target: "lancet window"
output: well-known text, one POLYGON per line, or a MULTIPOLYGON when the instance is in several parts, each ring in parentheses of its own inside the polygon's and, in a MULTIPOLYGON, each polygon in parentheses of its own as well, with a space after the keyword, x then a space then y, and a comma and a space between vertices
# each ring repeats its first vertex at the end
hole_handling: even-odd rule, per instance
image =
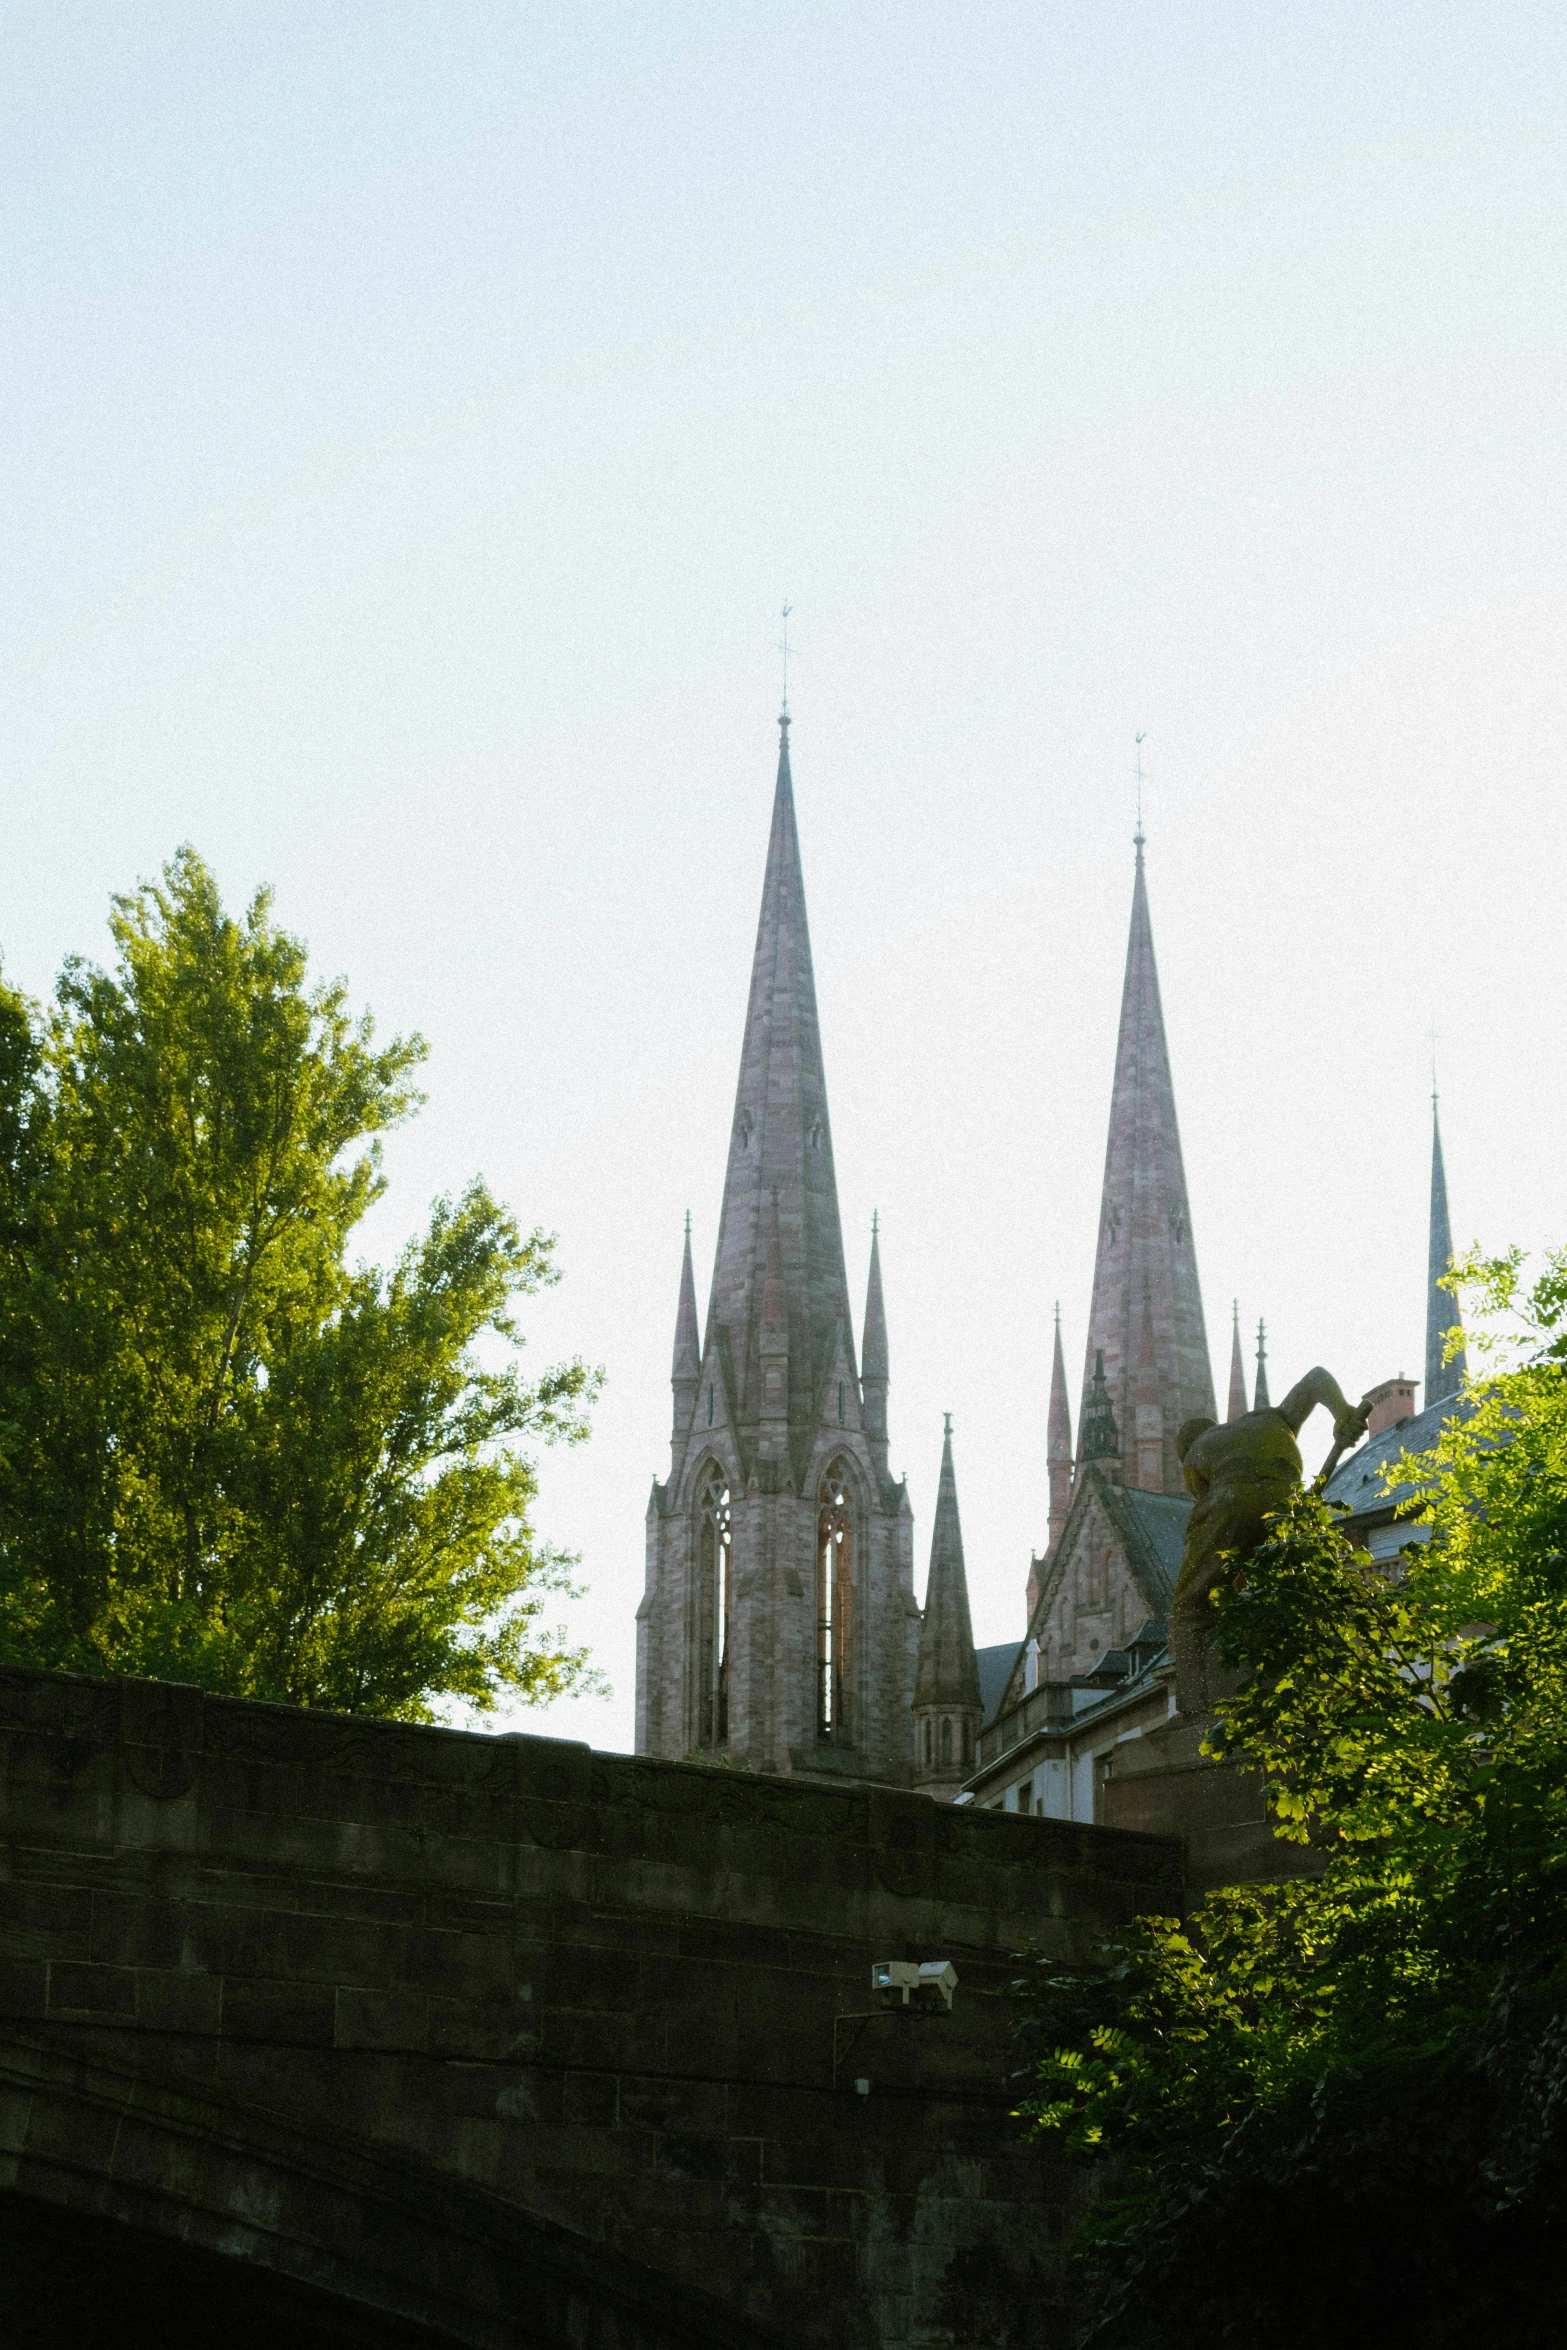
POLYGON ((818 1735, 845 1743, 853 1737, 852 1700, 854 1649, 855 1524, 851 1497, 841 1463, 834 1464, 820 1486, 817 1552, 818 1689, 818 1735))
POLYGON ((698 1507, 697 1641, 698 1699, 698 1743, 707 1747, 722 1744, 728 1737, 728 1653, 731 1595, 732 1526, 730 1490, 721 1470, 715 1466, 704 1483, 698 1507))

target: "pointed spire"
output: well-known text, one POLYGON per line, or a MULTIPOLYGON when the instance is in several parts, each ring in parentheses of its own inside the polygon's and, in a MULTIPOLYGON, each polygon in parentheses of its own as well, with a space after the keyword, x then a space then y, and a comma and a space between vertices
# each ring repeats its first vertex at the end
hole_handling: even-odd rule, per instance
POLYGON ((1238 1299, 1232 1308, 1232 1352, 1227 1419, 1232 1422, 1244 1416, 1248 1408, 1245 1375, 1238 1316, 1238 1299))
POLYGON ((1453 1252, 1436 1091, 1432 1095, 1432 1153, 1428 1255, 1428 1286, 1424 1409, 1458 1395, 1467 1374, 1466 1354, 1461 1346, 1450 1360, 1445 1359, 1449 1333, 1462 1325, 1456 1298, 1440 1284, 1451 1267, 1453 1252))
POLYGON ((1096 1352, 1094 1374, 1080 1419, 1078 1457, 1080 1462, 1097 1461, 1118 1478, 1121 1466, 1121 1439, 1106 1378, 1102 1352, 1096 1352))
POLYGON ((1135 1395, 1136 1463, 1136 1488, 1154 1492, 1162 1491, 1164 1459, 1163 1413, 1154 1347, 1151 1310, 1145 1287, 1135 1395))
POLYGON ((677 1446, 691 1427, 700 1375, 700 1351, 691 1246, 691 1216, 687 1210, 671 1377, 674 1395, 672 1441, 677 1446))
POLYGON ((1214 1397, 1149 914, 1141 828, 1139 824, 1131 917, 1112 1094, 1090 1324, 1086 1345, 1083 1414, 1089 1411, 1093 1365, 1102 1357, 1109 1396, 1119 1417, 1125 1480, 1139 1479, 1134 1393, 1146 1295, 1162 1433, 1162 1466, 1154 1490, 1180 1495, 1185 1489, 1173 1442, 1182 1422, 1200 1413, 1214 1418, 1214 1397))
POLYGON ((708 1339, 726 1331, 742 1426, 757 1426, 763 1410, 762 1320, 764 1292, 776 1239, 776 1311, 786 1330, 792 1406, 801 1415, 811 1407, 810 1381, 839 1330, 852 1367, 853 1343, 789 755, 789 719, 781 715, 777 781, 709 1310, 708 1339))
MULTIPOLYGON (((914 1700, 916 1708, 932 1706, 971 1710, 976 1728, 982 1700, 973 1640, 953 1461, 951 1415, 944 1415, 945 1429, 927 1584, 918 1651, 914 1700)), ((962 1753, 947 1759, 962 1777, 962 1753)), ((940 1752, 933 1756, 933 1767, 940 1769, 940 1752)))
POLYGON ((873 1212, 870 1259, 863 1327, 862 1362, 862 1386, 865 1434, 876 1466, 884 1477, 888 1472, 887 1402, 889 1382, 889 1361, 887 1329, 879 1254, 879 1216, 873 1212))
POLYGON ((1048 1414, 1047 1461, 1050 1500, 1048 1549, 1053 1555, 1070 1507, 1072 1468, 1072 1441, 1061 1328, 1059 1301, 1055 1309, 1054 1349, 1048 1414))
POLYGON ((1256 1371, 1254 1394, 1254 1409, 1261 1411, 1270 1407, 1271 1401, 1268 1385, 1266 1362, 1265 1320, 1259 1318, 1257 1336, 1256 1371))

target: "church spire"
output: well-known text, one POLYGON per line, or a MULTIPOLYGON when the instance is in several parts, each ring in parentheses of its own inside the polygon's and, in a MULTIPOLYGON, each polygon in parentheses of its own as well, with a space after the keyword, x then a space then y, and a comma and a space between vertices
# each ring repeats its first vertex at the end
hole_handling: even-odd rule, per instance
POLYGON ((1149 914, 1140 824, 1131 918, 1112 1094, 1092 1303, 1085 1358, 1083 1412, 1089 1411, 1096 1362, 1102 1357, 1105 1382, 1119 1422, 1124 1482, 1139 1485, 1145 1469, 1159 1468, 1153 1489, 1177 1495, 1185 1490, 1173 1440, 1184 1421, 1198 1414, 1214 1417, 1214 1397, 1149 914), (1160 1421, 1160 1450, 1157 1464, 1147 1446, 1140 1465, 1135 1393, 1145 1300, 1153 1359, 1153 1385, 1160 1421))
POLYGON ((708 1342, 723 1331, 740 1430, 756 1429, 764 1410, 763 1299, 774 1254, 768 1353, 776 1371, 779 1331, 787 1341, 790 1428, 805 1423, 817 1399, 812 1391, 838 1334, 852 1373, 853 1342, 790 764, 788 715, 783 714, 771 828, 709 1308, 708 1342))
POLYGON ((1072 1472, 1072 1443, 1066 1376, 1061 1331, 1059 1302, 1055 1309, 1054 1347, 1047 1429, 1047 1465, 1049 1484, 1049 1552, 1053 1555, 1070 1507, 1072 1472))
POLYGON ((1428 1285, 1424 1409, 1458 1395, 1468 1371, 1463 1347, 1449 1360, 1445 1359, 1449 1332, 1460 1326, 1461 1319, 1456 1298, 1440 1284, 1450 1268, 1453 1254, 1437 1096, 1432 1092, 1432 1153, 1428 1258, 1428 1285))
POLYGON ((919 1639, 914 1692, 916 1751, 914 1782, 933 1793, 955 1794, 973 1766, 974 1743, 983 1713, 972 1629, 952 1452, 951 1414, 944 1415, 944 1439, 927 1584, 919 1639))
POLYGON ((687 1210, 671 1377, 674 1401, 673 1408, 672 1443, 677 1449, 691 1427, 700 1373, 700 1350, 691 1247, 691 1217, 687 1210))
POLYGON ((1256 1371, 1254 1394, 1254 1409, 1261 1411, 1271 1405, 1267 1374, 1267 1356, 1264 1319, 1259 1318, 1257 1334, 1256 1371))
POLYGON ((1232 1306, 1232 1355, 1230 1373, 1227 1419, 1232 1422, 1244 1416, 1248 1408, 1244 1364, 1239 1329, 1237 1299, 1232 1306))
POLYGON ((879 1217, 873 1213, 870 1259, 862 1337, 862 1384, 865 1435, 875 1463, 883 1477, 888 1473, 887 1403, 889 1382, 889 1359, 887 1330, 879 1252, 879 1217))

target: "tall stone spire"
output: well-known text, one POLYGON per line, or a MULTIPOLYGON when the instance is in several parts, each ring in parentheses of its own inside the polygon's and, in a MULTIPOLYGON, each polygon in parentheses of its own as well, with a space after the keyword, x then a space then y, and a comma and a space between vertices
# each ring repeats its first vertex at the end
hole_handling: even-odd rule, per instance
POLYGON ((1155 1490, 1178 1495, 1185 1491, 1174 1440, 1183 1422, 1198 1414, 1217 1416, 1149 915, 1141 833, 1139 829, 1130 928, 1115 1066, 1083 1391, 1083 1414, 1089 1410, 1095 1362, 1100 1358, 1121 1435, 1123 1478, 1128 1485, 1139 1485, 1152 1457, 1139 1443, 1135 1392, 1146 1297, 1161 1434, 1155 1490))
POLYGON ((852 1362, 852 1331, 790 764, 788 718, 780 718, 780 747, 771 830, 708 1314, 708 1342, 725 1330, 736 1422, 743 1428, 757 1424, 763 1403, 762 1298, 767 1279, 771 1220, 776 1216, 779 1308, 787 1338, 791 1436, 798 1437, 839 1341, 852 1362))
POLYGON ((1259 1411, 1269 1407, 1271 1402, 1267 1374, 1267 1356, 1264 1318, 1259 1318, 1257 1334, 1256 1367, 1254 1394, 1254 1408, 1259 1411))
POLYGON ((982 1720, 981 1692, 973 1640, 953 1461, 951 1415, 945 1415, 944 1439, 926 1593, 918 1648, 914 1695, 915 1727, 914 1784, 928 1793, 950 1800, 973 1768, 974 1745, 982 1720))
POLYGON ((1232 1422, 1244 1416, 1248 1409, 1245 1374, 1238 1319, 1238 1299, 1232 1307, 1232 1355, 1230 1373, 1227 1419, 1232 1422))
POLYGON ((873 1240, 863 1388, 856 1367, 794 803, 785 712, 706 1327, 697 1349, 689 1251, 683 1272, 675 1361, 675 1435, 668 1481, 654 1484, 647 1513, 647 1577, 638 1616, 636 1751, 676 1759, 699 1754, 766 1771, 907 1786, 914 1761, 912 1694, 921 1621, 913 1590, 912 1521, 906 1489, 887 1475, 887 1343, 878 1249, 873 1240))
POLYGON ((671 1377, 673 1394, 672 1447, 679 1449, 691 1429, 700 1377, 700 1349, 691 1246, 691 1217, 687 1211, 671 1377))
POLYGON ((1449 1332, 1462 1325, 1457 1300, 1441 1284, 1451 1265, 1453 1253, 1437 1098, 1433 1090, 1432 1164, 1431 1169, 1425 1381, 1423 1409, 1459 1394, 1467 1373, 1466 1356, 1461 1346, 1451 1360, 1445 1359, 1449 1332))
POLYGON ((1047 1430, 1047 1464, 1049 1483, 1049 1551, 1053 1553, 1070 1509, 1072 1474, 1072 1441, 1059 1305, 1055 1309, 1054 1347, 1047 1430))
POLYGON ((870 1260, 862 1338, 862 1387, 865 1436, 880 1473, 885 1476, 888 1469, 887 1401, 889 1382, 889 1358, 887 1328, 879 1254, 879 1217, 873 1213, 870 1260))

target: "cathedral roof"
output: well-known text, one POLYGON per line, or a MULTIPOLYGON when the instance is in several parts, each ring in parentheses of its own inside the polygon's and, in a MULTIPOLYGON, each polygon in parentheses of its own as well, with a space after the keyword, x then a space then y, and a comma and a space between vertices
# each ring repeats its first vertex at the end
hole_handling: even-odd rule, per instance
POLYGON ((1151 1330, 1153 1384, 1162 1412, 1162 1491, 1177 1497, 1184 1491, 1173 1440, 1183 1421, 1199 1413, 1217 1416, 1151 930, 1142 843, 1139 834, 1131 920, 1117 1046, 1083 1390, 1086 1411, 1099 1355, 1119 1428, 1123 1476, 1128 1487, 1138 1485, 1137 1369, 1145 1310, 1151 1330))
POLYGON ((853 1375, 853 1341, 789 754, 788 719, 784 716, 768 850, 704 1347, 725 1331, 740 1424, 755 1424, 761 1408, 761 1323, 771 1235, 776 1230, 775 1305, 788 1337, 790 1423, 814 1419, 820 1385, 829 1375, 838 1344, 853 1375))

